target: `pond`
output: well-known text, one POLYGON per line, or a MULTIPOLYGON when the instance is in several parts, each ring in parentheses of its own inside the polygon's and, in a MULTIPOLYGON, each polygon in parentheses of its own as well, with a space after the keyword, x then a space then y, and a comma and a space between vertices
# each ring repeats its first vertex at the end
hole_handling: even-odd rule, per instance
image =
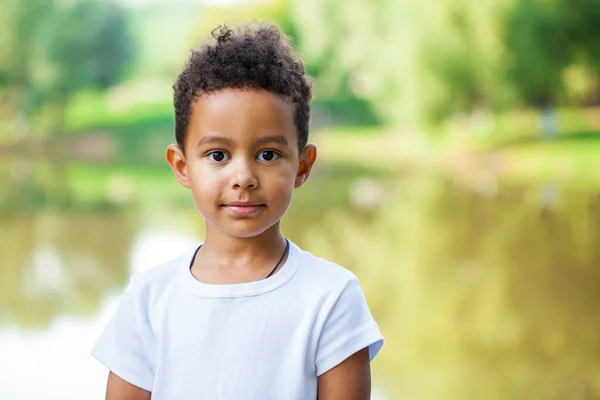
MULTIPOLYGON (((284 234, 305 249, 346 266, 358 276, 373 313, 386 338, 386 346, 372 365, 375 399, 595 399, 600 397, 600 221, 600 195, 589 192, 570 192, 553 185, 524 187, 506 186, 493 181, 491 186, 474 185, 429 171, 362 168, 346 164, 321 164, 305 187, 299 189, 283 224, 284 234)), ((88 355, 91 345, 115 308, 130 275, 180 254, 203 238, 203 223, 185 189, 180 188, 164 165, 135 166, 122 162, 63 162, 12 156, 0 160, 0 377, 1 399, 103 399, 106 370, 88 355)))

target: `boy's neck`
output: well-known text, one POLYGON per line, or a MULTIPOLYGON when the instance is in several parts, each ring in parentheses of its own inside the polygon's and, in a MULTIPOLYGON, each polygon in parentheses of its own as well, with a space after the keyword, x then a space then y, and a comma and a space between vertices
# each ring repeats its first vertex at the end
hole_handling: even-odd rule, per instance
POLYGON ((280 223, 278 222, 260 235, 248 238, 238 238, 230 236, 207 223, 206 238, 201 249, 198 253, 192 267, 193 274, 202 281, 212 281, 224 283, 234 276, 243 276, 244 281, 256 273, 256 278, 260 279, 264 271, 272 268, 285 250, 286 244, 285 239, 280 230, 280 223), (218 275, 223 275, 221 279, 218 275))

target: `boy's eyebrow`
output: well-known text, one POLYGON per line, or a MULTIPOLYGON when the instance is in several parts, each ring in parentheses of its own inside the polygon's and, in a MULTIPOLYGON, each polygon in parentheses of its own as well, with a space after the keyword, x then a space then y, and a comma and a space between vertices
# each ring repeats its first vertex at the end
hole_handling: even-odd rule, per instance
MULTIPOLYGON (((205 136, 198 141, 197 147, 209 144, 215 143, 219 143, 227 145, 233 147, 235 143, 230 139, 225 137, 210 135, 209 136, 205 136)), ((256 145, 270 143, 278 143, 282 145, 287 146, 289 142, 285 136, 281 135, 273 135, 259 138, 253 141, 256 145)))
POLYGON ((208 144, 217 143, 221 143, 229 146, 233 146, 233 144, 234 144, 232 140, 224 137, 218 136, 204 136, 204 137, 200 139, 197 145, 197 147, 199 147, 208 144))
POLYGON ((264 144, 272 142, 278 143, 284 146, 288 146, 288 141, 286 137, 282 135, 274 135, 272 136, 268 136, 259 138, 255 140, 255 144, 264 144))

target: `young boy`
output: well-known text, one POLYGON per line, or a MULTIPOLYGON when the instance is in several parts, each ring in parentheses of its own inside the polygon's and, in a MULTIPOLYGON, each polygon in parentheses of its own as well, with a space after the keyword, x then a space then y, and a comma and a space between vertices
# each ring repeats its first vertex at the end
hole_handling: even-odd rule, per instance
POLYGON ((110 369, 106 399, 200 400, 339 400, 370 399, 370 362, 384 345, 382 335, 368 308, 356 277, 344 268, 314 256, 284 238, 280 230, 280 220, 290 206, 293 190, 304 184, 316 159, 316 146, 307 143, 311 87, 302 63, 293 52, 285 35, 274 25, 257 25, 233 31, 225 27, 212 32, 217 43, 207 43, 194 52, 173 86, 177 145, 168 146, 166 158, 178 182, 189 190, 206 224, 206 240, 196 248, 174 260, 134 276, 124 294, 120 306, 92 350, 92 355, 110 369))

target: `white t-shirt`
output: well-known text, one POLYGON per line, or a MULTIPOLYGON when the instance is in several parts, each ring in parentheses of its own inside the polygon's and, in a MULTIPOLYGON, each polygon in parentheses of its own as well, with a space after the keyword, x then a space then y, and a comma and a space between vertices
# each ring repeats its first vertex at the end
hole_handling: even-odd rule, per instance
POLYGON ((372 361, 383 345, 383 337, 368 308, 356 277, 346 269, 305 252, 290 242, 290 251, 287 260, 277 273, 266 279, 242 284, 220 285, 202 283, 193 277, 189 268, 196 249, 191 250, 177 259, 139 274, 132 279, 122 298, 120 306, 93 347, 92 355, 118 376, 134 385, 152 392, 152 400, 238 400, 243 399, 270 400, 316 399, 318 377, 367 345, 372 361))

